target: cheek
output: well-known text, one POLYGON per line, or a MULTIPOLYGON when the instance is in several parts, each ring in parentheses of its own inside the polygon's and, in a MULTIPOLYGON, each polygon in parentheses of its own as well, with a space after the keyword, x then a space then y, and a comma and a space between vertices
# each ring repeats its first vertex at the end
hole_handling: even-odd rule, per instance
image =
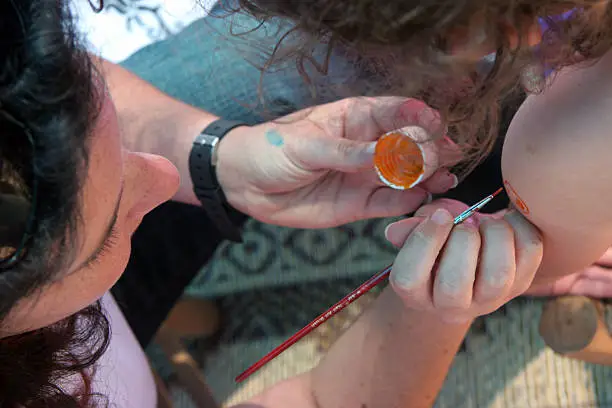
POLYGON ((131 242, 130 235, 125 232, 121 231, 120 236, 110 251, 103 255, 98 262, 93 264, 88 268, 84 270, 75 272, 75 278, 79 279, 78 285, 80 289, 77 293, 81 294, 82 298, 80 302, 84 307, 96 301, 109 291, 122 275, 128 263, 131 250, 131 242))
POLYGON ((4 322, 4 328, 10 333, 19 333, 47 326, 63 319, 89 306, 97 301, 108 292, 121 276, 129 260, 130 248, 130 239, 128 235, 126 238, 118 240, 112 251, 106 254, 99 262, 86 269, 81 269, 67 275, 43 289, 40 295, 30 297, 21 302, 11 313, 4 322))
POLYGON ((131 250, 131 231, 128 231, 123 224, 118 221, 116 226, 117 232, 117 236, 114 242, 102 254, 99 259, 88 267, 77 271, 72 274, 67 276, 66 279, 73 279, 70 285, 64 286, 77 288, 73 293, 79 293, 80 301, 84 307, 96 301, 109 291, 113 285, 117 282, 123 273, 129 261, 131 250))
POLYGON ((108 256, 108 260, 105 260, 100 263, 100 269, 99 274, 101 275, 99 287, 103 288, 104 292, 108 291, 117 281, 121 276, 125 270, 129 261, 131 250, 131 235, 126 234, 124 239, 123 237, 115 250, 114 248, 113 254, 108 256))

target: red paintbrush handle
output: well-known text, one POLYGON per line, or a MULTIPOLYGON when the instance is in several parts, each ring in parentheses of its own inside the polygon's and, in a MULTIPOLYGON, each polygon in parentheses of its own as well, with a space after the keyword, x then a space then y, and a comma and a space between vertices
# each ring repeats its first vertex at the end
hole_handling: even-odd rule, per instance
POLYGON ((278 346, 234 379, 237 382, 242 382, 251 375, 308 334, 362 296, 380 283, 389 276, 392 266, 391 264, 387 267, 354 290, 325 312, 319 316, 307 325, 278 346))

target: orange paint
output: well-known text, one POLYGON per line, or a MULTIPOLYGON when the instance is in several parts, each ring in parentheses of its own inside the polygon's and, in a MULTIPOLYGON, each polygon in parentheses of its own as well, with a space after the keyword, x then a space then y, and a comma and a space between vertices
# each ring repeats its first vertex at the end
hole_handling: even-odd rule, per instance
POLYGON ((507 180, 504 180, 504 184, 507 192, 510 199, 514 204, 516 208, 520 210, 523 213, 527 215, 531 212, 530 211, 527 205, 524 200, 520 197, 516 191, 507 180))
POLYGON ((379 175, 386 184, 403 189, 411 188, 419 179, 423 175, 425 168, 424 159, 421 150, 415 141, 403 133, 396 131, 383 135, 376 144, 374 159, 374 164, 379 175))

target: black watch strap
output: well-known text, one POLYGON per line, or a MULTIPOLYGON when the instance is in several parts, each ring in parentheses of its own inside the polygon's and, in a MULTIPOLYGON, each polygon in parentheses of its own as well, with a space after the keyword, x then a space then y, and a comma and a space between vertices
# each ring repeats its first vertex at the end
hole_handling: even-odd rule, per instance
POLYGON ((195 140, 193 144, 189 159, 189 168, 195 194, 202 204, 204 209, 221 234, 229 240, 236 242, 242 242, 241 228, 237 219, 237 212, 229 206, 217 178, 215 168, 213 164, 213 151, 222 138, 231 130, 240 126, 247 126, 246 124, 222 119, 218 119, 205 128, 195 140))

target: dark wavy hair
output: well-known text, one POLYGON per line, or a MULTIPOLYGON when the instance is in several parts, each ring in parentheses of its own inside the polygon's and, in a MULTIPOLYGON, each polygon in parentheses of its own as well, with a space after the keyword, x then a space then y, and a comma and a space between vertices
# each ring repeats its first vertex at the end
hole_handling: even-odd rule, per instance
MULTIPOLYGON (((22 122, 32 134, 36 155, 26 154, 28 140, 22 129, 12 125, 0 114, 0 159, 3 164, 1 172, 13 171, 18 174, 2 174, 2 178, 11 177, 21 181, 21 189, 29 191, 33 177, 39 181, 32 243, 24 259, 15 266, 0 273, 0 323, 21 299, 33 295, 66 269, 74 260, 80 223, 81 190, 88 165, 88 146, 91 124, 95 122, 100 109, 95 68, 79 42, 68 7, 62 0, 5 0, 0 3, 0 108, 22 122)), ((0 407, 92 407, 98 399, 92 392, 90 379, 96 362, 107 347, 110 334, 109 325, 100 305, 96 304, 64 320, 45 328, 0 339, 0 407), (60 384, 68 384, 77 390, 66 391, 60 384)))
MULTIPOLYGON (((610 49, 612 42, 612 3, 599 0, 310 0, 236 0, 224 2, 225 9, 230 13, 249 13, 264 22, 279 17, 291 21, 280 41, 266 57, 264 71, 280 64, 294 63, 308 84, 316 88, 309 72, 326 74, 333 55, 351 59, 360 72, 358 77, 351 79, 339 93, 341 97, 357 95, 390 95, 414 97, 423 100, 440 112, 449 134, 462 148, 466 159, 462 167, 465 174, 475 167, 491 150, 498 135, 501 104, 522 91, 519 87, 522 79, 535 76, 541 77, 546 70, 554 72, 565 66, 594 61, 610 49), (529 46, 519 27, 538 19, 547 24, 542 44, 535 49, 529 46), (489 63, 474 57, 474 48, 484 35, 490 43, 489 63), (455 33, 464 33, 467 38, 462 51, 451 53, 449 41, 455 33), (519 35, 519 44, 510 44, 507 33, 515 28, 519 35), (571 15, 562 15, 567 9, 575 9, 571 15), (319 54, 322 45, 327 49, 319 54)), ((322 94, 329 85, 324 83, 312 93, 322 94)), ((542 83, 530 91, 539 93, 542 83)))

